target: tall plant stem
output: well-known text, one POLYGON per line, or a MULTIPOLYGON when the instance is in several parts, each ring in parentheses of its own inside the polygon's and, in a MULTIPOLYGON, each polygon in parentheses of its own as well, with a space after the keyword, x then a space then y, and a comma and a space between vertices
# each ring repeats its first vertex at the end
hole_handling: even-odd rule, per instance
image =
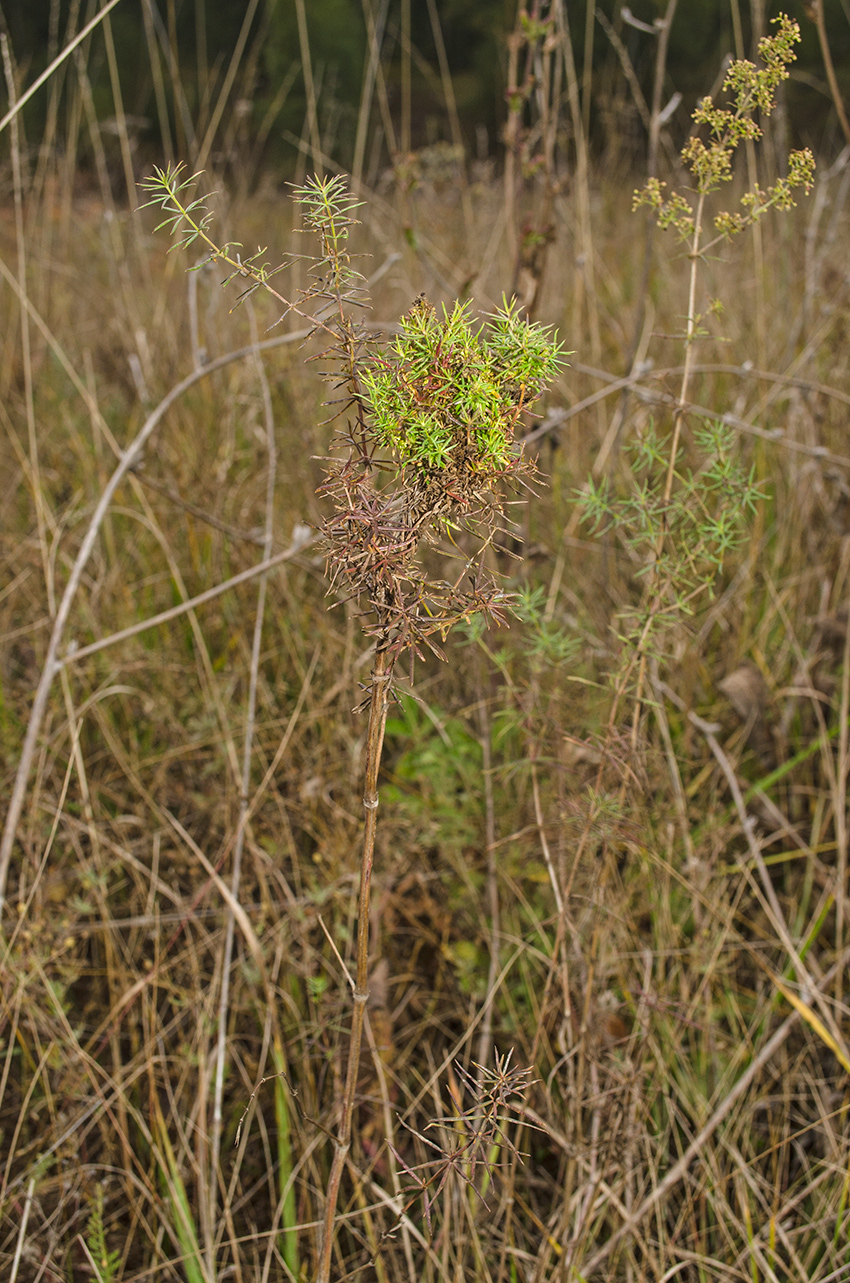
MULTIPOLYGON (((685 355, 679 395, 674 414, 672 439, 663 495, 665 505, 669 504, 672 494, 683 421, 687 406, 689 384, 694 362, 693 347, 696 335, 696 289, 705 194, 700 192, 695 217, 695 226, 691 246, 685 355)), ((655 563, 646 593, 652 598, 652 604, 635 651, 617 687, 609 719, 609 735, 613 732, 617 711, 636 663, 638 667, 631 736, 632 748, 636 746, 647 660, 646 644, 656 615, 663 603, 664 585, 659 582, 657 563, 662 554, 666 533, 666 524, 657 538, 654 551, 655 563)))
POLYGON ((696 289, 700 252, 700 241, 705 200, 705 192, 700 192, 695 215, 695 226, 691 246, 686 341, 685 353, 679 398, 674 417, 674 427, 664 493, 664 503, 669 503, 672 491, 682 423, 686 408, 690 378, 694 362, 693 355, 693 346, 696 335, 696 289))
POLYGON ((378 804, 378 777, 386 723, 391 666, 385 643, 378 642, 373 670, 367 741, 363 803, 366 813, 361 863, 358 916, 356 970, 348 1061, 333 1159, 327 1189, 317 1283, 329 1283, 336 1213, 341 1179, 349 1149, 364 1020, 368 994, 368 965, 371 885, 378 804))

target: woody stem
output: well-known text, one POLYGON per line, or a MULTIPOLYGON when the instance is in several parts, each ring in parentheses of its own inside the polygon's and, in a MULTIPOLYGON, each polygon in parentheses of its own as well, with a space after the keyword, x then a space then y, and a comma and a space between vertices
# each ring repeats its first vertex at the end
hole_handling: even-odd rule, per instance
POLYGON ((317 1283, 330 1283, 330 1269, 335 1233, 335 1222, 341 1179, 349 1151, 363 1028, 368 997, 368 964, 371 884, 378 805, 378 774, 382 752, 392 669, 384 640, 378 643, 373 670, 367 741, 363 804, 366 812, 361 863, 358 910, 356 971, 347 1068, 331 1170, 328 1181, 317 1277, 317 1283))

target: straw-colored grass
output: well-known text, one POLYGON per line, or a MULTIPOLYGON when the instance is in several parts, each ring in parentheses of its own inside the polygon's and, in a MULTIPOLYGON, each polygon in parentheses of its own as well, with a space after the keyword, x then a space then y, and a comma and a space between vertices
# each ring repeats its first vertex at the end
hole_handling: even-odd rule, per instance
MULTIPOLYGON (((435 303, 467 293, 489 311, 516 275, 510 236, 548 203, 552 234, 533 307, 576 354, 531 431, 546 484, 517 514, 517 545, 500 567, 526 604, 509 631, 452 636, 447 666, 428 658, 388 717, 373 891, 371 990, 351 1154, 343 1175, 333 1276, 397 1281, 724 1280, 848 1283, 850 1203, 847 822, 850 705, 846 205, 848 168, 826 164, 810 201, 710 262, 702 288, 726 307, 696 351, 690 403, 728 419, 763 492, 746 541, 727 563, 714 598, 665 634, 637 714, 627 699, 609 727, 619 612, 638 601, 640 564, 617 531, 593 535, 581 522, 577 494, 591 473, 627 492, 633 481, 627 446, 653 417, 663 429, 680 386, 688 262, 658 238, 643 291, 644 224, 625 187, 596 172, 547 195, 543 178, 521 184, 514 228, 506 228, 502 181, 426 155, 415 188, 387 177, 366 198, 358 247, 374 280, 372 320, 394 322, 422 289, 435 303), (533 1080, 505 1102, 503 1139, 473 1174, 463 1150, 486 1111, 498 1056, 533 1080)), ((121 455, 172 388, 194 371, 116 490, 82 571, 57 648, 7 871, 0 941, 0 1271, 8 1280, 278 1280, 312 1278, 346 1057, 362 802, 363 692, 372 659, 351 603, 329 596, 312 528, 323 516, 316 490, 330 441, 317 373, 266 300, 231 312, 235 296, 152 233, 153 221, 91 191, 55 157, 38 183, 9 178, 20 212, 0 225, 4 344, 0 359, 0 794, 11 794, 58 610, 97 506, 121 455), (282 553, 266 576, 262 629, 256 633, 257 574, 187 610, 184 603, 282 553)), ((221 234, 281 255, 298 248, 288 196, 272 186, 250 197, 216 197, 221 234)), ((698 465, 688 411, 684 459, 698 465)))

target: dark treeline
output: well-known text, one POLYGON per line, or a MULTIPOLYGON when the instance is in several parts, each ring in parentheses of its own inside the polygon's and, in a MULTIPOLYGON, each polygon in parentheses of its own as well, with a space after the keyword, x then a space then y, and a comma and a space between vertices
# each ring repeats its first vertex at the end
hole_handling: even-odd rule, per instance
MULTIPOLYGON (((359 132, 366 137, 364 172, 373 175, 396 154, 455 139, 459 126, 468 155, 498 157, 506 111, 509 38, 517 23, 517 0, 303 0, 212 0, 122 0, 51 83, 58 123, 50 146, 72 147, 84 164, 91 146, 80 129, 71 144, 66 132, 74 126, 73 97, 84 74, 107 149, 116 149, 122 111, 133 143, 146 160, 170 156, 239 164, 250 179, 262 167, 290 173, 309 139, 343 168, 351 168, 359 132), (457 109, 452 133, 451 96, 457 109), (310 82, 317 110, 310 111, 310 82), (368 86, 364 127, 364 83, 368 86)), ((679 0, 670 37, 665 95, 683 95, 672 124, 674 142, 685 135, 695 99, 715 86, 725 55, 752 55, 758 28, 783 9, 800 22, 804 42, 783 102, 792 135, 821 153, 840 143, 816 29, 806 5, 797 0, 679 0)), ((587 0, 566 0, 564 7, 578 76, 589 66, 593 76, 591 142, 596 151, 628 162, 642 156, 646 132, 622 71, 627 58, 645 95, 650 92, 657 37, 649 27, 666 12, 668 0, 598 0, 588 20, 587 0)), ((0 10, 11 47, 19 94, 97 10, 84 0, 39 0, 26 4, 5 1, 0 10)), ((850 102, 850 25, 846 0, 823 0, 831 52, 845 100, 850 102)), ((35 96, 23 115, 30 149, 42 140, 51 108, 47 90, 35 96)), ((549 13, 556 5, 528 3, 528 10, 549 13)))

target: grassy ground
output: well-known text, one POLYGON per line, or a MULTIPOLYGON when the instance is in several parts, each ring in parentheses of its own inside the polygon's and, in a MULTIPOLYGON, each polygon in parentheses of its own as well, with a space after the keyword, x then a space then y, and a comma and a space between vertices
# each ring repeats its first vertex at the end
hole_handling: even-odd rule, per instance
MULTIPOLYGON (((826 177, 805 206, 710 262, 701 290, 725 303, 698 351, 690 401, 735 424, 736 449, 763 489, 744 542, 727 562, 714 596, 664 630, 639 703, 610 694, 623 662, 617 618, 638 600, 644 556, 623 535, 584 526, 577 494, 592 473, 627 494, 636 482, 627 445, 664 417, 679 385, 688 262, 659 237, 643 290, 644 216, 630 214, 631 181, 598 171, 584 193, 567 185, 552 199, 552 235, 534 307, 576 353, 544 409, 539 492, 517 514, 515 554, 500 565, 525 605, 508 631, 452 636, 446 664, 417 662, 412 696, 403 682, 388 724, 375 875, 372 994, 353 1147, 343 1185, 336 1275, 392 1280, 850 1280, 850 1154, 847 971, 848 570, 847 169, 826 177), (487 1125, 489 1165, 471 1162, 476 1132, 487 1125)), ((175 400, 114 497, 75 595, 40 733, 9 873, 0 947, 0 1268, 10 1280, 310 1279, 345 1057, 361 814, 362 690, 371 660, 352 604, 329 598, 310 526, 321 520, 322 386, 296 340, 220 366, 175 400), (259 650, 252 661, 258 579, 82 657, 72 653, 179 605, 261 561, 264 540, 289 556, 269 573, 259 650), (249 731, 248 817, 240 822, 243 752, 249 731), (245 729, 253 673, 256 715, 245 729), (278 457, 269 486, 269 433, 278 457)), ((251 344, 278 316, 267 301, 231 312, 235 295, 152 232, 153 221, 66 181, 57 167, 0 227, 7 326, 0 370, 0 790, 9 798, 56 611, 97 503, 120 454, 203 348, 207 362, 251 344), (29 311, 20 308, 11 282, 25 280, 29 311)), ((481 166, 465 210, 449 156, 408 193, 386 180, 368 197, 359 234, 377 321, 395 322, 422 289, 436 302, 467 293, 486 311, 512 283, 501 184, 481 166)), ((286 192, 269 189, 248 199, 214 198, 221 233, 276 254, 300 248, 286 192)), ((698 470, 694 412, 687 417, 685 459, 698 470)), ((524 195, 530 219, 542 200, 532 182, 524 195)))

